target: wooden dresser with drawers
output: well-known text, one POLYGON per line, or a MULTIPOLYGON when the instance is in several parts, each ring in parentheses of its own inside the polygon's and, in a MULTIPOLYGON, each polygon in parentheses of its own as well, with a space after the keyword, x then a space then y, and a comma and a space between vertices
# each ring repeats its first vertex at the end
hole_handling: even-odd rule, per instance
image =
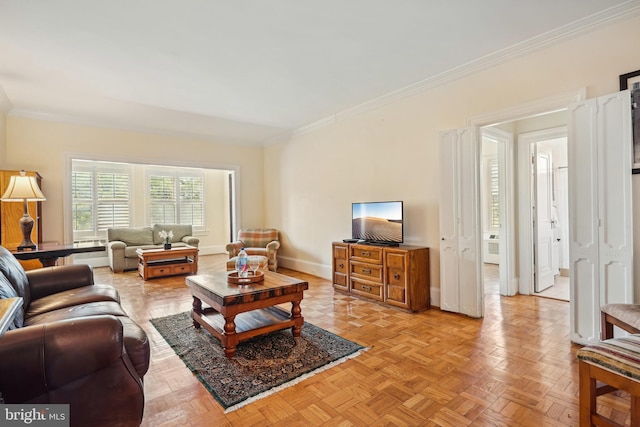
POLYGON ((425 247, 403 245, 395 247, 390 247, 338 242, 334 242, 332 246, 333 252, 333 285, 335 290, 374 300, 378 302, 411 311, 420 311, 430 308, 429 249, 425 247))

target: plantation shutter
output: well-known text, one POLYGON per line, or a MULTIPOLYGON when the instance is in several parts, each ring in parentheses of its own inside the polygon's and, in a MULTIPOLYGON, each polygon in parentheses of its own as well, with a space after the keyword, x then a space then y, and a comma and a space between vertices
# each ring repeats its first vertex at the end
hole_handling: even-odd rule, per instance
POLYGON ((127 166, 109 164, 102 162, 93 162, 74 159, 73 163, 71 188, 72 196, 72 219, 74 240, 104 238, 107 228, 118 227, 130 227, 131 173, 127 166))
POLYGON ((93 205, 93 173, 88 171, 73 171, 72 176, 72 219, 74 232, 79 231, 93 231, 94 206, 93 205))
POLYGON ((177 222, 177 205, 175 185, 176 179, 171 176, 167 176, 151 175, 149 179, 150 205, 150 218, 151 224, 161 223, 166 224, 173 224, 177 222))
POLYGON ((199 177, 182 177, 179 179, 180 211, 179 220, 180 224, 190 224, 194 226, 204 226, 204 197, 203 199, 204 186, 203 179, 199 177))
POLYGON ((489 224, 490 228, 495 229, 500 228, 500 200, 498 158, 493 158, 488 163, 488 170, 490 187, 489 189, 490 201, 489 224))
POLYGON ((111 173, 99 172, 97 175, 97 192, 98 196, 97 229, 100 231, 105 231, 109 228, 114 227, 128 227, 130 214, 129 209, 129 196, 130 192, 129 175, 125 173, 111 173))

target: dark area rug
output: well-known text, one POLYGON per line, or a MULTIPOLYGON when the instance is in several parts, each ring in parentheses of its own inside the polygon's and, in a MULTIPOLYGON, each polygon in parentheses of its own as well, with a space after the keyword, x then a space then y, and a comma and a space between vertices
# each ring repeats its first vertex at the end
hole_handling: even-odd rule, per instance
POLYGON ((294 338, 289 329, 254 338, 239 344, 234 358, 227 359, 219 341, 203 328, 195 329, 189 312, 155 319, 150 321, 190 369, 228 412, 294 384, 357 355, 366 348, 305 321, 300 338, 294 338))

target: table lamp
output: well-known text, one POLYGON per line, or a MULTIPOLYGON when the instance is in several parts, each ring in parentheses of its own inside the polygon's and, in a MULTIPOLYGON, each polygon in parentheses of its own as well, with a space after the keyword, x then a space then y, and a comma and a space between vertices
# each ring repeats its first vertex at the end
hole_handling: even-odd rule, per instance
POLYGON ((34 249, 37 247, 31 239, 31 235, 34 224, 34 220, 29 216, 28 209, 28 201, 42 201, 46 200, 37 183, 34 177, 26 175, 23 169, 18 176, 11 176, 9 184, 5 192, 0 200, 7 202, 24 202, 24 214, 19 222, 23 236, 23 242, 18 246, 18 250, 30 249, 34 249))

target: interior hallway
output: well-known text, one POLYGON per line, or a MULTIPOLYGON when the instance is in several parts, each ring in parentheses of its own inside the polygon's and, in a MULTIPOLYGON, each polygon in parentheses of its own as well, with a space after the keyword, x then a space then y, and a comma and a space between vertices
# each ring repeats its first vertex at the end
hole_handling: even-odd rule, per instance
MULTIPOLYGON (((556 299, 568 302, 570 297, 569 282, 569 277, 561 276, 555 276, 554 285, 541 292, 532 294, 535 296, 556 299)), ((485 294, 495 294, 499 295, 500 291, 499 284, 499 265, 496 264, 484 263, 484 289, 485 294)))

